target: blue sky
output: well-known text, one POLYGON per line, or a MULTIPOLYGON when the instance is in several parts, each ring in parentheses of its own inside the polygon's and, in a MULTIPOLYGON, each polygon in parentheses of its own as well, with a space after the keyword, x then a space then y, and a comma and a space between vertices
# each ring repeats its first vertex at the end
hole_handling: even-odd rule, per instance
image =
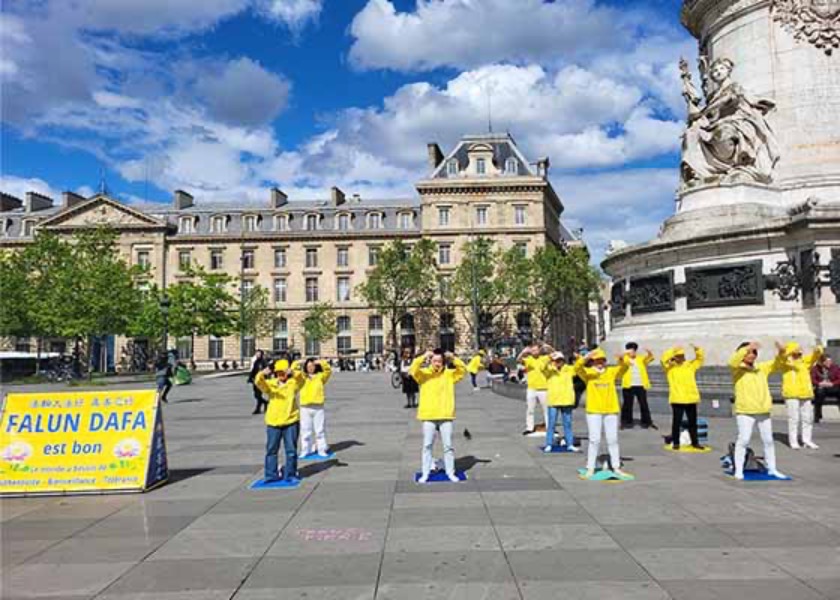
POLYGON ((654 235, 662 219, 672 212, 683 110, 676 61, 696 54, 695 43, 679 25, 679 0, 602 1, 586 0, 230 0, 21 0, 5 4, 0 19, 2 98, 2 144, 0 189, 19 195, 30 189, 57 195, 66 189, 89 193, 97 187, 102 170, 111 193, 127 201, 168 201, 175 188, 189 189, 199 202, 265 200, 273 184, 288 192, 292 200, 322 196, 332 184, 367 198, 413 195, 413 182, 427 174, 425 143, 437 140, 446 152, 462 134, 486 131, 488 95, 491 99, 495 130, 512 132, 528 158, 551 157, 551 178, 566 206, 565 220, 583 229, 586 240, 599 256, 610 240, 642 241, 654 235))

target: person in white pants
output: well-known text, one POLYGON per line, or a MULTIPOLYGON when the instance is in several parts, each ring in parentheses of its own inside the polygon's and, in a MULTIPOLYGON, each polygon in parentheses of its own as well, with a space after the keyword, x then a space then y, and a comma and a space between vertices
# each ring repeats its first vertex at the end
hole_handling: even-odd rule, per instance
POLYGON ((802 445, 810 449, 819 449, 813 441, 814 405, 813 407, 814 391, 811 378, 811 371, 814 366, 821 358, 824 352, 822 346, 817 346, 810 355, 804 358, 801 346, 795 342, 790 342, 783 347, 779 346, 780 352, 784 352, 785 360, 781 363, 782 379, 782 392, 786 403, 788 414, 788 436, 789 446, 793 449, 800 449, 799 438, 800 422, 801 424, 802 445))
POLYGON ((416 418, 422 422, 423 440, 421 463, 421 471, 418 483, 423 484, 427 483, 434 464, 432 451, 436 432, 439 432, 443 446, 445 471, 449 480, 453 482, 459 481, 455 469, 454 449, 452 445, 452 429, 455 416, 455 384, 463 378, 467 372, 465 364, 451 353, 436 349, 419 356, 414 359, 409 369, 409 375, 420 385, 419 403, 416 418))
POLYGON ((526 411, 526 427, 523 434, 527 435, 535 431, 535 410, 538 402, 542 407, 544 423, 548 425, 548 416, 547 393, 548 385, 544 371, 549 362, 549 355, 552 351, 551 347, 534 344, 523 349, 517 359, 523 366, 527 374, 526 411))
POLYGON ((759 346, 757 342, 743 342, 727 362, 732 374, 734 387, 736 420, 738 432, 734 453, 734 477, 739 480, 745 479, 743 472, 747 446, 751 438, 755 424, 757 423, 764 448, 764 456, 769 474, 781 478, 787 477, 777 469, 771 417, 772 399, 768 383, 769 375, 780 370, 785 358, 783 347, 774 360, 761 362, 757 361, 759 346))
POLYGON ((583 357, 579 357, 575 364, 575 372, 587 384, 586 393, 586 416, 589 438, 585 478, 590 478, 595 474, 596 464, 600 446, 602 427, 606 435, 608 449, 613 473, 621 479, 633 479, 632 475, 624 472, 621 468, 620 452, 618 439, 619 414, 621 409, 616 390, 616 381, 625 375, 630 366, 631 358, 626 354, 620 357, 617 366, 606 367, 607 359, 604 350, 596 349, 583 357))
MULTIPOLYGON (((324 387, 331 375, 331 367, 328 361, 309 358, 304 363, 303 370, 305 377, 305 381, 300 391, 300 405, 301 445, 300 456, 305 457, 313 453, 313 446, 312 439, 314 435, 317 452, 320 457, 328 457, 329 451, 326 436, 325 411, 324 407, 325 399, 324 387)), ((299 361, 294 364, 293 369, 300 369, 299 361)))

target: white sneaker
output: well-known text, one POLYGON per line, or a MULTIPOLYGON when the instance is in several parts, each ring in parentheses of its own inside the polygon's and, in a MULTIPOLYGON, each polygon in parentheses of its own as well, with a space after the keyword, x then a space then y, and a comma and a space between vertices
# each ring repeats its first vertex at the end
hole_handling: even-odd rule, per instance
POLYGON ((789 446, 790 448, 794 450, 798 450, 802 448, 798 442, 794 443, 790 443, 789 446))
POLYGON ((802 444, 806 447, 806 448, 814 450, 819 449, 818 445, 811 441, 807 441, 802 444))
POLYGON ((428 483, 428 475, 422 475, 417 481, 418 484, 424 484, 428 483))
POLYGON ((300 459, 304 459, 308 457, 309 455, 309 453, 301 452, 298 457, 300 459))
POLYGON ((579 452, 581 451, 579 447, 572 445, 568 446, 567 445, 567 450, 571 452, 579 452))
POLYGON ((781 472, 777 470, 772 470, 774 471, 768 471, 768 475, 770 475, 778 478, 783 479, 787 478, 787 476, 781 472))
POLYGON ((447 475, 450 481, 454 483, 456 483, 460 482, 460 480, 457 476, 457 475, 453 473, 447 475))
POLYGON ((547 445, 543 448, 543 452, 546 453, 551 453, 552 451, 552 446, 548 445, 547 445))
POLYGON ((736 472, 733 477, 737 480, 744 480, 744 476, 743 473, 738 473, 736 472))
POLYGON ((475 388, 474 386, 473 391, 476 392, 480 391, 480 388, 476 387, 475 388))

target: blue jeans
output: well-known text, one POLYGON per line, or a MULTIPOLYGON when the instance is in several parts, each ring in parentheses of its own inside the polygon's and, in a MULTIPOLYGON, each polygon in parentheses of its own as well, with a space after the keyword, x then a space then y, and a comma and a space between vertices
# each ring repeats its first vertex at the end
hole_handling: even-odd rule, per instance
POLYGON ((297 476, 297 449, 299 433, 299 423, 295 423, 280 427, 272 426, 266 426, 267 438, 264 477, 264 481, 275 481, 281 478, 278 472, 278 454, 282 440, 285 454, 285 464, 283 470, 283 479, 288 480, 297 476))
POLYGON ((554 406, 548 406, 548 423, 546 429, 546 446, 552 446, 554 442, 554 435, 556 427, 558 413, 561 414, 564 437, 567 447, 574 446, 574 438, 572 428, 572 420, 573 406, 566 406, 562 407, 554 406))

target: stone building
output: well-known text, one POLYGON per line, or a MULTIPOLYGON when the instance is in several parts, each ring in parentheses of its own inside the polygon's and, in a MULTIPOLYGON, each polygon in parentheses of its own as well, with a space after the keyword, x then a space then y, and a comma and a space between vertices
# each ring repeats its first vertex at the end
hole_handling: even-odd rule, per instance
MULTIPOLYGON (((248 205, 241 202, 203 204, 185 191, 176 190, 170 207, 160 203, 124 204, 104 194, 86 198, 67 192, 61 204, 32 192, 24 200, 2 195, 2 248, 26 244, 38 229, 65 233, 94 224, 106 224, 118 231, 120 250, 132 263, 150 266, 154 281, 163 288, 187 277, 185 266, 197 264, 211 272, 222 271, 236 278, 244 291, 257 284, 269 289, 273 305, 280 310, 273 337, 265 339, 196 337, 193 349, 188 339, 168 341, 177 344, 183 356, 192 356, 199 365, 251 355, 255 347, 278 351, 293 348, 308 354, 332 356, 383 352, 388 340, 387 322, 363 302, 356 290, 376 263, 378 249, 395 238, 410 244, 425 236, 437 242, 437 264, 443 274, 454 272, 460 260, 463 242, 480 235, 494 239, 501 248, 517 246, 529 254, 545 244, 566 245, 582 244, 560 221, 563 205, 548 179, 549 159, 529 163, 509 135, 490 134, 465 137, 445 156, 437 144, 428 144, 429 176, 416 184, 417 197, 377 200, 348 195, 333 187, 329 198, 291 201, 279 188, 270 190, 263 205, 248 205), (320 346, 304 339, 300 322, 314 302, 331 302, 337 315, 337 337, 320 346)), ((464 351, 472 347, 460 309, 440 316, 440 322, 421 328, 409 314, 400 324, 399 338, 404 345, 439 345, 464 351)), ((591 319, 584 308, 577 317, 563 316, 551 334, 558 340, 595 334, 591 319)), ((527 314, 513 315, 517 335, 528 337, 530 324, 527 314)), ((107 351, 118 356, 128 340, 116 339, 107 351)))

